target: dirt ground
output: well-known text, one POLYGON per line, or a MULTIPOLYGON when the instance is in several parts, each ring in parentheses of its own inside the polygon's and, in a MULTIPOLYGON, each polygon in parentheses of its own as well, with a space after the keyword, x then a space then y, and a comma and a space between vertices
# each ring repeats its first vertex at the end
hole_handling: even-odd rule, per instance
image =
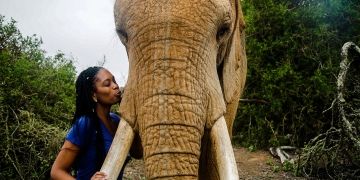
MULTIPOLYGON (((281 165, 279 159, 275 158, 267 151, 261 151, 251 152, 244 148, 234 148, 235 158, 237 163, 240 179, 245 180, 259 180, 272 179, 276 180, 291 179, 296 179, 301 180, 305 178, 294 177, 291 173, 287 173, 280 170, 281 165)), ((124 174, 124 179, 129 180, 141 180, 145 179, 144 174, 144 164, 142 160, 136 160, 134 159, 126 166, 124 174)))

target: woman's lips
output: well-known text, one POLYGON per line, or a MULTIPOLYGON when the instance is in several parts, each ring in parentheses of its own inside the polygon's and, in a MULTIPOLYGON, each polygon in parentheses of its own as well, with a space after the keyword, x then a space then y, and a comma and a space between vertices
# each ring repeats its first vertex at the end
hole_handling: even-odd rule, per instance
POLYGON ((115 96, 121 97, 121 91, 117 91, 115 94, 115 96))

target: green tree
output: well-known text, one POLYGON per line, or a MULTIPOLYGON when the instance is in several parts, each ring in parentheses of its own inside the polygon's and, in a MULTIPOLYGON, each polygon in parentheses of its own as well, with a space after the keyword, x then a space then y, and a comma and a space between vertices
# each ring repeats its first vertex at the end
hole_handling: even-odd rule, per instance
POLYGON ((40 48, 42 41, 34 35, 30 37, 24 37, 16 27, 16 22, 13 20, 6 22, 5 17, 0 15, 0 64, 1 68, 0 75, 0 126, 2 129, 0 132, 0 154, 5 155, 0 160, 0 179, 45 179, 48 175, 49 170, 54 159, 62 143, 65 133, 65 129, 69 127, 70 121, 74 108, 74 84, 76 72, 72 59, 66 58, 63 53, 59 53, 53 57, 47 57, 45 51, 40 48))
POLYGON ((331 125, 333 117, 331 111, 324 112, 330 105, 335 96, 336 84, 336 77, 339 69, 340 55, 340 49, 346 41, 360 42, 360 4, 355 0, 340 1, 336 0, 321 0, 317 1, 307 0, 295 0, 291 1, 279 0, 241 0, 246 21, 248 69, 247 83, 244 98, 266 100, 265 104, 241 103, 234 127, 235 141, 245 146, 254 146, 258 148, 280 145, 294 145, 300 147, 321 132, 326 131, 331 125))

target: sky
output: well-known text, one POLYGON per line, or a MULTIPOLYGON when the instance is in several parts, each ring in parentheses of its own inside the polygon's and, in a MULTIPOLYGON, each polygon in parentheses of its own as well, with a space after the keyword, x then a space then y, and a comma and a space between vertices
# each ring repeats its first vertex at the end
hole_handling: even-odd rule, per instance
POLYGON ((9 21, 11 17, 17 22, 17 26, 23 35, 30 36, 35 34, 42 39, 43 43, 41 48, 46 51, 48 56, 52 56, 61 50, 67 57, 71 57, 75 60, 74 64, 78 73, 90 66, 98 65, 106 59, 104 66, 114 75, 119 85, 125 85, 128 72, 128 65, 127 54, 125 48, 121 43, 116 33, 113 14, 113 7, 115 0, 0 0, 0 14, 4 16, 9 21))

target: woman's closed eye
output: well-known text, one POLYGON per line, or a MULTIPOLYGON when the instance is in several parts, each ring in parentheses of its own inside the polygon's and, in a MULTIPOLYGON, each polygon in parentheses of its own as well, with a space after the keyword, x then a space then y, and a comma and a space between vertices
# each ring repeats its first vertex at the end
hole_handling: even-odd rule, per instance
POLYGON ((111 85, 111 81, 108 79, 103 82, 103 86, 108 87, 111 85))

